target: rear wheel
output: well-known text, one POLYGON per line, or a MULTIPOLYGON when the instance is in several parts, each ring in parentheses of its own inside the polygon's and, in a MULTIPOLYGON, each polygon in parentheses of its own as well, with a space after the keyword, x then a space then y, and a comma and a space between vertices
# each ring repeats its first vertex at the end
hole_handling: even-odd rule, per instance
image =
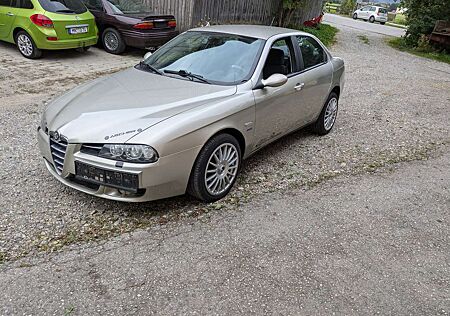
POLYGON ((355 19, 359 18, 357 17, 357 13, 354 13, 353 15, 353 19, 357 20, 355 19))
POLYGON ((319 135, 325 135, 329 133, 333 128, 336 121, 338 110, 338 97, 336 93, 332 92, 326 102, 318 119, 313 125, 313 130, 319 135))
POLYGON ((385 22, 380 22, 381 25, 385 25, 385 22))
POLYGON ((120 54, 124 52, 126 48, 126 45, 120 34, 116 29, 112 28, 109 28, 105 29, 102 35, 102 41, 104 49, 109 53, 114 54, 120 54))
POLYGON ((37 59, 41 57, 42 55, 42 51, 36 47, 35 43, 31 37, 28 33, 24 31, 19 31, 15 37, 15 41, 18 49, 23 56, 30 59, 37 59))
POLYGON ((210 139, 202 149, 199 154, 194 165, 190 178, 188 188, 188 193, 201 201, 210 203, 221 199, 227 195, 235 183, 241 164, 241 151, 239 143, 236 138, 229 134, 220 134, 210 139))
POLYGON ((369 19, 370 24, 371 23, 374 23, 375 21, 374 15, 373 17, 372 15, 369 19))

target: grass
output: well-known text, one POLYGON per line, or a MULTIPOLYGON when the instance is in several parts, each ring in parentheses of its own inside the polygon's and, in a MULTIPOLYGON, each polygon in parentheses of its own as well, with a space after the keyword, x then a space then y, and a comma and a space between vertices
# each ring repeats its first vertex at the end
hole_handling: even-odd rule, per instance
POLYGON ((406 19, 405 15, 401 14, 396 14, 396 16, 393 22, 393 23, 402 25, 406 25, 406 19))
POLYGON ((401 51, 403 51, 422 57, 450 64, 450 54, 444 51, 438 51, 430 49, 428 50, 419 50, 416 48, 408 46, 403 38, 394 38, 388 40, 388 44, 392 47, 401 51))
POLYGON ((324 45, 328 47, 335 43, 336 41, 335 37, 339 30, 336 28, 330 25, 326 24, 319 24, 319 26, 315 28, 307 27, 301 26, 303 27, 295 27, 295 28, 308 33, 312 34, 320 39, 320 40, 324 45))
POLYGON ((357 37, 365 44, 369 45, 370 43, 368 37, 365 35, 358 35, 357 37))

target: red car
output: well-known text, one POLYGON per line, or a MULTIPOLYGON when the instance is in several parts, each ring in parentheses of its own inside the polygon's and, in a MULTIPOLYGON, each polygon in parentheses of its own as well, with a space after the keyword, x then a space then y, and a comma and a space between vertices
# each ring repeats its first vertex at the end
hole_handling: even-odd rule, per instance
POLYGON ((176 29, 177 24, 174 16, 170 15, 156 15, 149 13, 147 8, 135 0, 83 0, 84 3, 96 18, 96 22, 100 32, 99 36, 106 51, 113 54, 119 54, 125 51, 127 46, 139 48, 150 49, 157 48, 178 35, 179 33, 176 29))

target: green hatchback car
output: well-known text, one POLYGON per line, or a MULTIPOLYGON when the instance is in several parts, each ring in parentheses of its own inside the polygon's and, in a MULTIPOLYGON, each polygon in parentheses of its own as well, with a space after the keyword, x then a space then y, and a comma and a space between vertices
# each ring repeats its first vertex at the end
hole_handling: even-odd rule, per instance
POLYGON ((98 39, 98 31, 94 17, 80 0, 0 0, 0 40, 16 44, 21 54, 26 58, 35 59, 41 57, 43 50, 78 49, 86 50, 91 46, 96 44, 98 39))

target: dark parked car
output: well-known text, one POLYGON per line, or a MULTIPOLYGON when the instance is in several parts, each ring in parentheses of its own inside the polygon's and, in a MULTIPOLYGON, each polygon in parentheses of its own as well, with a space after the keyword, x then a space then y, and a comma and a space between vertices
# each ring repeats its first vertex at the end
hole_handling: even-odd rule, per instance
POLYGON ((176 30, 176 20, 174 16, 170 15, 155 15, 148 12, 148 9, 136 0, 82 0, 88 9, 92 12, 95 17, 104 49, 108 52, 114 54, 119 54, 123 52, 127 46, 150 49, 155 48, 162 45, 179 34, 176 30))

